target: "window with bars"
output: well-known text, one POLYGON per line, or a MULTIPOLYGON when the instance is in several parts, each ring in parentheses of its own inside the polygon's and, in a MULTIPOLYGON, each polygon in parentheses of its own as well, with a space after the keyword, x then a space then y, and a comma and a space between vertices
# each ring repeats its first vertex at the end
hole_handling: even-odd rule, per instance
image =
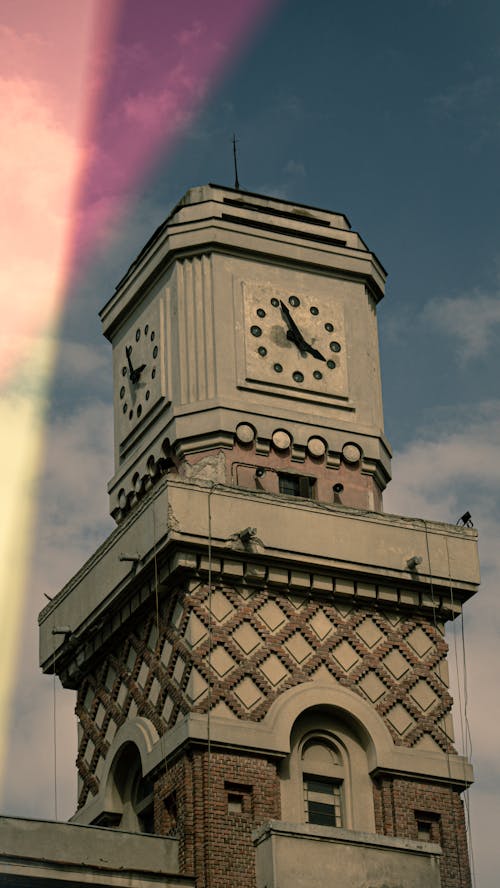
POLYGON ((342 827, 342 782, 316 776, 304 776, 304 805, 306 822, 318 825, 342 827))
POLYGON ((420 841, 441 843, 440 826, 440 815, 435 812, 414 811, 417 831, 417 839, 420 841))
POLYGON ((315 483, 315 479, 306 476, 284 473, 279 473, 279 492, 286 495, 307 498, 313 498, 315 483))

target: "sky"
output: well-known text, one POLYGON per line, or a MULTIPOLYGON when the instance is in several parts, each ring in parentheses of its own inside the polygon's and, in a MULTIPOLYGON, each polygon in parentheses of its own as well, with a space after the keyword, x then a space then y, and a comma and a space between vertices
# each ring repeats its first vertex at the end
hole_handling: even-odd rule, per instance
POLYGON ((102 337, 97 313, 144 242, 189 187, 210 182, 233 185, 231 135, 237 133, 241 188, 343 212, 389 271, 386 297, 378 308, 386 434, 393 448, 393 479, 384 496, 385 511, 453 523, 468 509, 481 539, 482 587, 448 631, 459 747, 472 755, 477 780, 468 797, 476 884, 482 888, 497 888, 496 826, 500 813, 500 709, 497 686, 500 615, 500 392, 500 224, 500 8, 494 0, 436 0, 341 3, 336 0, 183 0, 108 1, 3 0, 0 18, 0 172, 4 209, 1 234, 0 437, 4 468, 0 521, 0 725, 1 811, 22 816, 66 819, 73 813, 76 793, 74 695, 38 672, 36 614, 111 531, 106 486, 113 472, 111 347, 102 337))

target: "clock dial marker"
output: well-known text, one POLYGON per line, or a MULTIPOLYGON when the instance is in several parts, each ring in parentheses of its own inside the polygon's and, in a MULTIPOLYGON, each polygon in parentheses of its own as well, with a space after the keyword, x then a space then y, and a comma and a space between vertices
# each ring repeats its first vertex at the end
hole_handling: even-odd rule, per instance
POLYGON ((159 374, 157 374, 157 362, 159 355, 159 345, 155 343, 156 333, 149 322, 134 329, 134 343, 126 342, 123 353, 124 362, 121 368, 121 375, 126 383, 120 386, 119 393, 119 398, 122 403, 122 413, 126 424, 123 430, 126 435, 132 427, 144 417, 157 400, 155 395, 160 394, 159 387, 159 374), (125 402, 126 397, 132 404, 125 402))
POLYGON ((246 347, 245 356, 246 380, 259 390, 265 391, 265 387, 275 385, 277 394, 284 394, 283 388, 295 389, 299 397, 315 396, 348 399, 347 368, 343 353, 345 349, 344 334, 343 296, 331 289, 314 290, 314 279, 310 278, 311 292, 285 292, 270 284, 244 283, 243 289, 246 347))

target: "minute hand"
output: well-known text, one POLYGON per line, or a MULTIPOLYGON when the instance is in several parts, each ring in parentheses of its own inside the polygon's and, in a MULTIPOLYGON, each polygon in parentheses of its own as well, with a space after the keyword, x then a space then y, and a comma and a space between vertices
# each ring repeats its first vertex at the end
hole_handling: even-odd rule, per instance
POLYGON ((326 360, 323 355, 306 341, 293 319, 287 306, 280 299, 280 305, 284 319, 288 327, 287 338, 295 344, 301 353, 307 352, 317 359, 324 361, 326 360))

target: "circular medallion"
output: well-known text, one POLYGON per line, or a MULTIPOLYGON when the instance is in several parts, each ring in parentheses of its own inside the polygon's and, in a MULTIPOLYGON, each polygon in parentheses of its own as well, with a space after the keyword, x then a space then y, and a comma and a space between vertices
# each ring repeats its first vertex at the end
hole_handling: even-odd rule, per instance
POLYGON ((357 444, 352 443, 348 443, 343 446, 342 453, 344 460, 352 465, 360 461, 362 453, 360 449, 357 444))
POLYGON ((317 437, 311 437, 307 443, 307 448, 312 457, 318 458, 324 455, 326 448, 325 442, 321 438, 317 437))
POLYGON ((236 428, 236 436, 240 443, 249 444, 254 440, 255 436, 255 432, 254 428, 250 425, 246 423, 240 423, 236 428))
POLYGON ((291 437, 286 431, 282 430, 277 430, 273 432, 272 439, 274 445, 277 450, 286 450, 290 447, 291 443, 291 437))

